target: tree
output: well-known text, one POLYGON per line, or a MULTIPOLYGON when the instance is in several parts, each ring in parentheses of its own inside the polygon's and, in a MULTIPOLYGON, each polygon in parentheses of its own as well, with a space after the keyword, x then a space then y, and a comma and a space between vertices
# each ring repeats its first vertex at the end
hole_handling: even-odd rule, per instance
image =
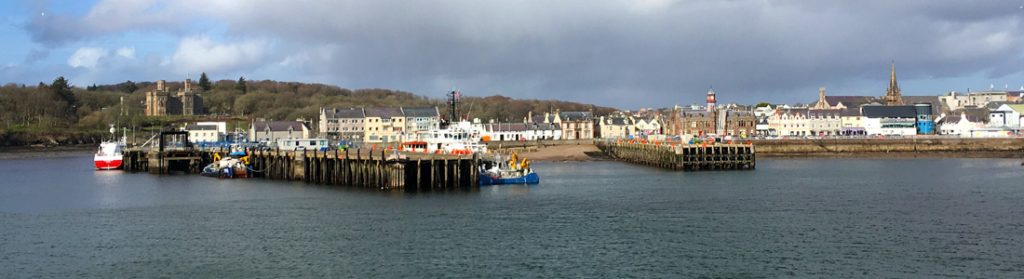
POLYGON ((53 91, 60 99, 66 102, 67 106, 65 113, 69 117, 75 117, 77 108, 77 99, 73 93, 70 83, 62 76, 61 76, 54 80, 49 89, 53 91))
POLYGON ((138 88, 138 86, 133 82, 129 80, 125 82, 125 85, 123 90, 127 93, 131 93, 135 92, 138 88))
POLYGON ((770 106, 770 103, 765 102, 761 102, 757 104, 756 107, 766 107, 770 106))
POLYGON ((243 94, 247 92, 247 88, 246 81, 244 78, 245 77, 240 77, 236 84, 235 88, 243 93, 243 94))
POLYGON ((200 77, 200 78, 198 82, 199 87, 204 91, 209 91, 212 87, 212 85, 206 73, 204 72, 203 72, 200 77))

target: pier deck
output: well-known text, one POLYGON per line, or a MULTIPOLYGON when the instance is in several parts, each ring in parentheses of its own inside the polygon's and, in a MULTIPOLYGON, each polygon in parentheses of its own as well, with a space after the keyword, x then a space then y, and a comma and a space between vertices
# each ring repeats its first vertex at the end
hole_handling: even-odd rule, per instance
POLYGON ((705 170, 745 170, 754 169, 756 165, 756 157, 754 145, 734 144, 699 145, 681 144, 661 144, 618 142, 598 142, 597 144, 600 149, 612 158, 622 161, 673 170, 684 170, 688 171, 705 170))

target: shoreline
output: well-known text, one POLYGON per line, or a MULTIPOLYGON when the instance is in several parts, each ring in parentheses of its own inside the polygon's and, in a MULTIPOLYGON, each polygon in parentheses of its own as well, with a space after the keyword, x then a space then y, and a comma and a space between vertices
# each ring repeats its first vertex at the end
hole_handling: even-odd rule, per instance
MULTIPOLYGON (((826 152, 769 152, 761 151, 756 154, 763 158, 782 159, 826 158, 872 158, 876 159, 899 158, 967 158, 990 159, 1017 159, 1024 158, 1024 152, 1016 151, 992 151, 960 150, 956 151, 854 151, 826 152)), ((527 148, 512 148, 496 149, 502 151, 516 150, 520 158, 527 158, 532 161, 539 162, 567 162, 608 161, 613 159, 604 155, 594 144, 573 144, 569 145, 555 145, 527 148)), ((92 154, 95 145, 71 145, 70 146, 36 147, 31 146, 9 147, 0 147, 0 160, 8 160, 69 157, 92 154)))

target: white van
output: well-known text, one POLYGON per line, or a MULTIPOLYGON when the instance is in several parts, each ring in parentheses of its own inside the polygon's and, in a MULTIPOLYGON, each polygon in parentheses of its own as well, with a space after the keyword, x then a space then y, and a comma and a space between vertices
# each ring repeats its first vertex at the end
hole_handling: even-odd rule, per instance
POLYGON ((326 139, 281 139, 277 141, 277 147, 281 150, 289 151, 304 150, 310 150, 327 151, 329 148, 329 141, 326 139))

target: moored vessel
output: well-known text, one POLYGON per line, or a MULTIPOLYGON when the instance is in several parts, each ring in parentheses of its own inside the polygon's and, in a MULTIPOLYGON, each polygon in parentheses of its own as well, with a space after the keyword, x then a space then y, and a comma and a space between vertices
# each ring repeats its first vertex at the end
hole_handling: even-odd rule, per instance
POLYGON ((116 139, 114 135, 116 130, 111 124, 110 132, 111 136, 110 140, 101 142, 98 150, 94 155, 94 165, 97 170, 109 170, 120 169, 122 165, 123 155, 123 151, 125 147, 125 140, 123 137, 120 139, 116 139))
POLYGON ((481 186, 492 185, 519 184, 538 184, 540 181, 539 175, 530 168, 530 161, 524 158, 519 162, 515 153, 512 153, 508 161, 501 160, 500 158, 487 162, 481 166, 479 180, 481 186))

